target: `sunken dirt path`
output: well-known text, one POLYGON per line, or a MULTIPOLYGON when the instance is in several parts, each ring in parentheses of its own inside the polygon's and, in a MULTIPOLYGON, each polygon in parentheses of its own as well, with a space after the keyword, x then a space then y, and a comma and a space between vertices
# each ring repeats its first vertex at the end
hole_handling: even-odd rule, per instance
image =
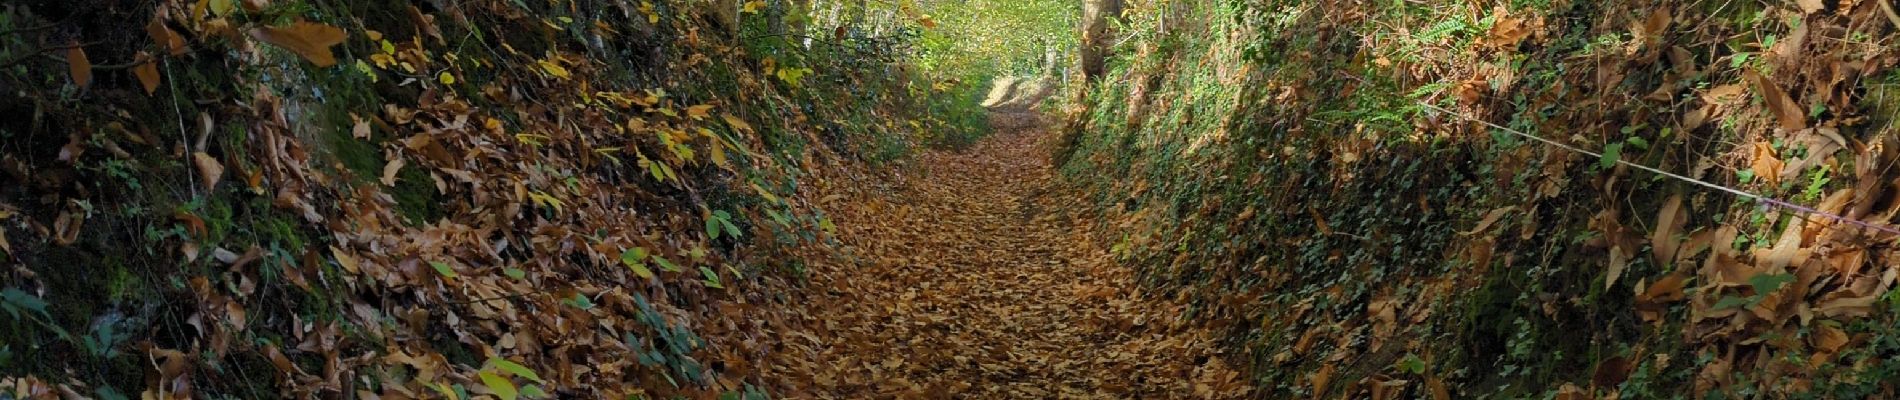
POLYGON ((862 188, 837 206, 847 262, 814 271, 804 317, 808 332, 788 333, 777 367, 798 386, 787 398, 850 399, 885 398, 1050 399, 1137 398, 1234 398, 1246 396, 1245 380, 1218 357, 1211 337, 1178 320, 1181 308, 1137 297, 1134 278, 1087 235, 1091 222, 1067 215, 1072 199, 1055 187, 1041 131, 1001 132, 964 151, 924 153, 902 174, 888 174, 881 184, 862 188))

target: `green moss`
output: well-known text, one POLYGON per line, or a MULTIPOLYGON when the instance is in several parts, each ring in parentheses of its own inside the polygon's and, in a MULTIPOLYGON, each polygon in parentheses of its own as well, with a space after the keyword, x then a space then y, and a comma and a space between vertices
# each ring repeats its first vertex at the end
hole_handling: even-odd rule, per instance
POLYGON ((405 217, 412 224, 425 224, 441 218, 446 215, 441 206, 441 197, 436 190, 431 179, 418 168, 405 168, 400 172, 395 186, 389 189, 389 193, 397 200, 397 211, 405 217))

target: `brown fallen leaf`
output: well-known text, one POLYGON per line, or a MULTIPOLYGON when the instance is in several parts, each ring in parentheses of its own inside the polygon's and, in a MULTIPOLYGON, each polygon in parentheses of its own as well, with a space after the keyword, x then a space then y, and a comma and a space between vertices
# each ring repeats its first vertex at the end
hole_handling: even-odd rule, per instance
POLYGON ((1847 344, 1849 338, 1847 334, 1839 328, 1828 324, 1817 324, 1814 328, 1809 338, 1812 346, 1817 350, 1824 353, 1833 353, 1837 352, 1847 344))
POLYGON ((1765 252, 1757 253, 1758 258, 1757 263, 1769 273, 1780 273, 1793 262, 1802 246, 1803 238, 1803 223, 1789 223, 1773 247, 1765 252))
POLYGON ((1613 388, 1620 384, 1628 378, 1631 366, 1628 360, 1620 355, 1601 360, 1595 369, 1592 379, 1593 386, 1600 388, 1613 388))
POLYGON ((1671 273, 1650 284, 1638 297, 1638 302, 1666 302, 1679 301, 1685 297, 1684 291, 1688 276, 1681 273, 1671 273))
POLYGON ((1807 117, 1805 112, 1790 96, 1771 80, 1767 79, 1754 71, 1744 71, 1744 77, 1754 84, 1776 116, 1782 128, 1790 132, 1802 130, 1808 127, 1807 117))
POLYGON ((257 28, 250 31, 250 35, 257 39, 296 53, 318 67, 328 67, 338 63, 329 48, 343 42, 349 36, 342 29, 329 25, 304 21, 298 21, 287 26, 257 28))
POLYGON ((1675 237, 1680 234, 1686 221, 1686 214, 1682 206, 1682 195, 1674 194, 1665 200, 1664 204, 1657 217, 1657 229, 1651 234, 1651 244, 1654 250, 1652 254, 1657 265, 1668 266, 1675 260, 1681 241, 1675 237))
POLYGON ((1312 207, 1308 207, 1309 214, 1314 221, 1317 229, 1324 235, 1331 235, 1333 232, 1328 224, 1322 216, 1318 213, 1316 209, 1312 207))
POLYGON ((148 94, 148 96, 155 93, 161 78, 158 69, 157 62, 153 59, 151 55, 141 52, 137 61, 137 65, 132 68, 133 73, 148 94))
POLYGON ((1805 14, 1812 14, 1824 10, 1825 6, 1823 0, 1795 0, 1795 2, 1805 14))
POLYGON ((1461 235, 1472 235, 1484 231, 1494 224, 1510 212, 1518 209, 1514 206, 1507 206, 1500 208, 1494 209, 1486 213, 1479 223, 1471 230, 1458 233, 1461 235))
POLYGON ((205 190, 213 190, 223 175, 224 169, 220 162, 214 157, 204 152, 195 152, 193 155, 193 160, 199 171, 200 176, 204 181, 205 190))
POLYGON ((369 139, 372 133, 369 121, 360 117, 353 113, 352 112, 351 117, 353 123, 352 130, 351 130, 353 138, 362 139, 369 139))
POLYGON ((166 50, 169 54, 174 56, 183 55, 187 49, 187 43, 184 37, 167 27, 161 19, 155 16, 145 27, 146 31, 160 48, 166 50))
POLYGON ((70 47, 66 50, 66 60, 68 64, 71 77, 76 86, 83 87, 89 86, 92 81, 92 65, 83 48, 76 40, 69 44, 70 47))
POLYGON ((397 180, 397 176, 400 171, 406 164, 405 158, 397 157, 384 165, 380 181, 386 186, 394 186, 397 180))
POLYGON ((1851 297, 1838 297, 1822 301, 1815 306, 1814 310, 1818 315, 1828 317, 1859 317, 1869 315, 1873 310, 1873 305, 1883 294, 1874 294, 1865 296, 1851 297))
POLYGON ((1622 245, 1613 245, 1610 250, 1610 264, 1606 273, 1604 287, 1606 290, 1614 286, 1616 282, 1627 268, 1632 255, 1630 251, 1625 249, 1622 245))
POLYGON ((1324 365, 1316 371, 1311 374, 1310 381, 1312 388, 1313 398, 1322 398, 1326 394, 1326 390, 1330 382, 1331 376, 1334 370, 1334 366, 1329 363, 1324 365))
POLYGON ((1754 144, 1753 159, 1750 170, 1758 177, 1764 180, 1771 186, 1779 183, 1779 172, 1783 169, 1784 163, 1776 155, 1772 146, 1766 142, 1758 142, 1754 144))

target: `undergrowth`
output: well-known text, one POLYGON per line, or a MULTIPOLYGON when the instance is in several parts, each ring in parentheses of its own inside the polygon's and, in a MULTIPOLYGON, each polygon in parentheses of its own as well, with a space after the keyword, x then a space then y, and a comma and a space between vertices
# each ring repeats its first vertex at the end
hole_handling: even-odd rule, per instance
POLYGON ((1875 6, 1821 11, 1748 3, 1517 1, 1495 7, 1431 3, 1224 1, 1168 10, 1170 1, 1130 3, 1120 43, 1102 82, 1083 88, 1070 114, 1073 142, 1060 151, 1064 175, 1087 192, 1115 235, 1112 250, 1157 293, 1193 299, 1198 308, 1181 318, 1225 330, 1228 345, 1251 359, 1256 383, 1273 397, 1480 398, 1698 397, 1880 398, 1892 394, 1892 349, 1875 337, 1890 336, 1895 308, 1886 303, 1826 314, 1817 310, 1891 295, 1876 273, 1826 273, 1820 266, 1846 270, 1879 269, 1891 248, 1886 241, 1840 232, 1795 215, 1621 164, 1647 165, 1823 209, 1850 202, 1878 210, 1891 204, 1880 191, 1850 198, 1852 182, 1878 182, 1888 173, 1854 166, 1885 159, 1876 143, 1887 143, 1883 80, 1891 80, 1893 52, 1869 47, 1896 39, 1875 6), (1783 249, 1838 249, 1867 256, 1774 266, 1765 254, 1783 249), (1881 59, 1854 73, 1822 72, 1803 63, 1835 55, 1881 59), (1596 157, 1550 147, 1476 122, 1485 121, 1603 154, 1596 157), (1865 147, 1819 145, 1815 135, 1838 135, 1865 147), (1658 254, 1681 243, 1685 248, 1674 260, 1658 254), (1800 171, 1780 171, 1813 155, 1800 171), (1843 77, 1816 88, 1815 77, 1843 77), (1776 46, 1802 39, 1808 47, 1776 46))

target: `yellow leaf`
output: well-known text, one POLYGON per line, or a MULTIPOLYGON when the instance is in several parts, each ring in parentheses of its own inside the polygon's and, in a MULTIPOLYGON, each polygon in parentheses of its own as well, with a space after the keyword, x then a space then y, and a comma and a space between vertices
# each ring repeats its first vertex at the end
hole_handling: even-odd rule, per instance
POLYGON ((360 59, 355 62, 355 68, 364 75, 370 78, 372 83, 379 81, 379 76, 375 74, 374 69, 369 65, 360 59))
POLYGON ((566 69, 554 60, 550 59, 548 60, 542 60, 538 62, 541 68, 547 73, 558 78, 565 79, 571 76, 568 70, 566 69))
POLYGON ((157 61, 152 59, 150 55, 140 52, 138 64, 131 69, 149 95, 154 94, 160 82, 160 77, 157 65, 157 61))
POLYGON ((211 0, 209 3, 210 10, 217 16, 221 17, 228 16, 235 10, 236 4, 236 0, 211 0))
POLYGON ((561 212, 564 205, 564 202, 553 196, 543 192, 537 191, 532 191, 529 195, 533 201, 547 207, 551 208, 558 213, 561 212))
POLYGON ((711 160, 718 166, 730 170, 731 168, 727 160, 726 154, 724 150, 724 146, 715 142, 713 146, 711 146, 711 160))
POLYGON ((439 74, 438 79, 442 84, 448 85, 452 85, 456 83, 456 79, 450 72, 444 71, 439 74))
POLYGON ((799 87, 803 78, 814 71, 809 68, 780 68, 774 75, 793 87, 799 87))
POLYGON ((722 114, 722 119, 736 131, 752 131, 753 129, 748 123, 741 119, 730 114, 722 114))
POLYGON ((71 77, 76 86, 84 87, 89 86, 92 80, 92 65, 82 47, 75 41, 66 52, 66 59, 69 65, 71 77))
POLYGON ((760 0, 753 0, 744 4, 742 12, 747 13, 756 13, 765 7, 766 3, 760 0))
POLYGON ((709 111, 714 107, 710 105, 698 105, 694 106, 688 107, 687 111, 687 115, 694 120, 701 120, 709 116, 709 111))
POLYGON ((519 395, 517 387, 510 381, 492 372, 486 371, 481 371, 478 374, 484 385, 498 397, 504 400, 516 400, 519 395))
POLYGON ((304 21, 300 21, 284 27, 268 27, 253 29, 250 33, 254 38, 291 51, 320 67, 327 67, 336 64, 336 60, 329 48, 343 42, 349 36, 342 29, 328 25, 304 21))

